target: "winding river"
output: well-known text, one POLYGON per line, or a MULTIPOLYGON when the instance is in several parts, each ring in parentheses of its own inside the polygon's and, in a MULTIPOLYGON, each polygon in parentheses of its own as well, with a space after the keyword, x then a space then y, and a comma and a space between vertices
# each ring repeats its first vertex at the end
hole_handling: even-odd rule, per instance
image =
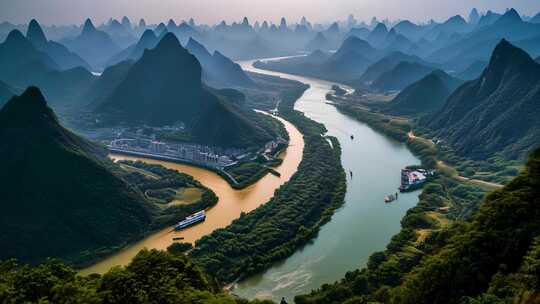
POLYGON ((169 227, 150 235, 142 240, 95 264, 82 270, 80 274, 104 273, 114 266, 128 264, 135 255, 143 248, 165 249, 172 244, 174 237, 184 237, 183 241, 192 243, 216 229, 226 227, 235 219, 239 218, 242 212, 249 212, 270 200, 275 190, 291 178, 296 171, 302 158, 304 143, 302 135, 292 124, 283 119, 276 117, 283 123, 290 137, 289 147, 280 156, 283 160, 282 164, 274 169, 280 173, 280 177, 268 174, 253 185, 241 190, 235 190, 222 178, 212 171, 192 166, 162 161, 112 154, 110 158, 117 159, 141 160, 148 163, 157 164, 191 175, 205 186, 213 190, 219 199, 217 205, 207 211, 206 221, 178 232, 169 227))
POLYGON ((400 195, 398 200, 390 204, 384 204, 383 199, 387 194, 395 193, 400 181, 400 169, 407 165, 421 163, 403 144, 396 142, 374 131, 367 126, 337 111, 335 107, 325 102, 325 96, 331 89, 333 83, 311 78, 262 70, 253 67, 253 61, 238 62, 244 70, 299 81, 311 86, 295 104, 295 109, 303 112, 309 117, 324 124, 328 130, 328 134, 338 138, 342 147, 342 163, 347 173, 347 192, 344 206, 334 214, 331 221, 323 226, 317 237, 310 243, 285 260, 276 264, 266 271, 236 284, 233 293, 246 298, 266 298, 278 301, 284 296, 290 303, 295 295, 308 293, 326 283, 331 283, 343 277, 346 272, 365 266, 368 258, 373 252, 383 250, 390 240, 400 229, 400 221, 408 209, 417 204, 419 191, 400 195))
MULTIPOLYGON (((338 112, 335 107, 326 103, 325 96, 331 89, 333 83, 311 78, 262 70, 252 67, 253 61, 238 62, 244 70, 299 81, 311 86, 296 103, 295 108, 315 120, 324 124, 328 130, 328 134, 338 138, 342 147, 342 162, 347 174, 347 192, 344 206, 336 212, 329 223, 325 224, 316 238, 287 259, 274 265, 264 272, 236 284, 233 293, 246 298, 264 298, 278 301, 284 296, 290 303, 295 295, 308 293, 326 283, 331 283, 343 277, 346 272, 365 266, 368 258, 373 252, 383 250, 390 240, 400 230, 400 221, 408 209, 417 204, 419 192, 402 194, 397 201, 387 205, 383 201, 384 196, 396 192, 400 179, 399 170, 405 166, 420 163, 403 144, 394 141, 374 131, 364 124, 338 112)), ((301 135, 295 127, 281 118, 291 138, 291 144, 283 155, 284 163, 276 169, 282 174, 280 178, 269 174, 255 184, 243 190, 234 190, 223 179, 213 172, 195 167, 167 162, 116 155, 111 156, 117 159, 139 159, 190 174, 216 193, 219 198, 218 204, 208 211, 206 222, 176 233, 169 227, 151 235, 137 243, 80 272, 84 274, 105 272, 113 266, 127 264, 141 248, 164 249, 172 243, 172 237, 183 236, 186 241, 193 242, 216 229, 227 226, 243 212, 248 212, 267 202, 273 195, 274 191, 295 173, 301 160, 304 143, 301 135)))

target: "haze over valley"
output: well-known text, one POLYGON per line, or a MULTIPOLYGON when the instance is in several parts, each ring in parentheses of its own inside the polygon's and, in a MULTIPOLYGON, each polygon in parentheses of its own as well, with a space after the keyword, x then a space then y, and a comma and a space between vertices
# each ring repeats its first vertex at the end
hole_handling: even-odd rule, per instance
POLYGON ((0 303, 349 303, 540 303, 540 201, 540 5, 534 1, 476 1, 466 4, 448 1, 338 1, 334 3, 297 1, 225 2, 164 1, 150 5, 147 1, 97 1, 92 5, 61 0, 25 1, 0 4, 0 196, 0 303))

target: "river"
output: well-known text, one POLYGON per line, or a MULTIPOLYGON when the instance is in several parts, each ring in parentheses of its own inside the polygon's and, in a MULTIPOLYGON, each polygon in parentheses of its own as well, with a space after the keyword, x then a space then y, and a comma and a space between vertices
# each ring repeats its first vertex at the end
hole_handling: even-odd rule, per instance
POLYGON ((290 257, 260 274, 256 275, 236 284, 233 293, 249 299, 258 298, 272 299, 278 301, 284 296, 290 303, 295 295, 308 293, 326 283, 331 283, 343 277, 346 272, 365 266, 368 258, 373 252, 383 250, 390 240, 400 229, 400 221, 408 209, 417 204, 419 191, 400 195, 398 200, 389 204, 383 203, 384 196, 396 192, 400 181, 400 169, 408 165, 419 164, 420 160, 413 156, 405 145, 392 140, 376 132, 364 124, 338 112, 335 107, 326 103, 325 96, 331 89, 333 83, 312 78, 267 71, 252 67, 253 61, 238 62, 244 70, 300 81, 311 86, 295 104, 295 109, 303 112, 309 117, 324 124, 328 130, 328 134, 337 137, 342 147, 342 164, 347 173, 347 192, 344 206, 336 212, 329 223, 323 226, 317 237, 290 257))
POLYGON ((235 219, 239 218, 242 212, 249 212, 272 199, 274 191, 291 178, 296 171, 302 158, 304 143, 302 135, 292 124, 282 118, 276 117, 283 123, 290 137, 289 147, 280 156, 284 161, 275 169, 282 176, 278 177, 269 173, 253 185, 241 190, 235 190, 221 177, 212 171, 192 166, 168 162, 114 154, 109 156, 114 159, 141 160, 148 163, 157 164, 191 175, 205 186, 213 190, 219 199, 217 205, 207 211, 207 217, 205 221, 178 232, 174 231, 171 226, 150 235, 142 240, 95 264, 82 270, 80 274, 104 273, 114 266, 128 264, 139 251, 144 248, 166 249, 173 242, 172 237, 184 237, 183 241, 192 243, 216 229, 226 227, 235 219))

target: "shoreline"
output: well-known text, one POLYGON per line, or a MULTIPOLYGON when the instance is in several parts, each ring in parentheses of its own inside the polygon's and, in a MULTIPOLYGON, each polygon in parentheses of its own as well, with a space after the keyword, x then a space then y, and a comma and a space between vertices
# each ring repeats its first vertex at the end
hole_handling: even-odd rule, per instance
POLYGON ((290 138, 289 145, 281 154, 283 162, 274 169, 282 175, 278 177, 272 174, 266 174, 256 182, 249 186, 242 189, 234 189, 222 176, 211 170, 191 165, 167 162, 145 158, 117 155, 122 159, 142 160, 148 163, 160 164, 170 169, 174 169, 192 176, 202 184, 216 193, 219 202, 213 207, 207 210, 208 216, 206 221, 177 232, 171 230, 171 226, 156 230, 137 241, 126 246, 96 263, 79 270, 79 274, 103 273, 109 270, 112 266, 121 265, 126 265, 139 250, 145 248, 154 248, 165 250, 167 246, 173 243, 172 237, 182 235, 184 242, 194 243, 201 237, 206 235, 219 228, 223 228, 239 217, 243 213, 247 213, 268 202, 273 196, 274 191, 291 178, 296 172, 301 161, 304 143, 303 136, 294 125, 281 117, 277 117, 285 126, 290 138))

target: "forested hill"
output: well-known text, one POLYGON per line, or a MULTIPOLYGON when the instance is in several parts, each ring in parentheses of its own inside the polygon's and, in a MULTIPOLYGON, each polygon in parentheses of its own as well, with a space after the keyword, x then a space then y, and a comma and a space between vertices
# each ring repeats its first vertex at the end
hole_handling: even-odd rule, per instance
MULTIPOLYGON (((383 303, 428 304, 458 303, 462 304, 493 303, 538 303, 540 284, 540 196, 540 148, 531 154, 524 171, 505 187, 489 194, 471 221, 466 223, 459 223, 447 228, 427 239, 421 249, 426 253, 418 256, 421 260, 402 259, 413 265, 394 263, 383 253, 374 254, 370 259, 367 269, 348 273, 343 280, 333 285, 326 285, 309 295, 297 297, 296 304, 315 303, 383 303)), ((396 236, 391 243, 399 242, 396 236)))
POLYGON ((455 91, 440 110, 425 119, 421 123, 434 131, 434 136, 440 138, 449 143, 461 154, 474 159, 485 159, 493 156, 497 153, 503 157, 510 159, 523 158, 540 144, 540 81, 540 66, 524 51, 514 46, 503 39, 497 46, 493 52, 489 65, 478 79, 466 83, 455 91))
POLYGON ((161 251, 145 249, 138 253, 128 266, 114 268, 102 276, 97 274, 86 277, 78 276, 75 270, 53 259, 35 267, 17 265, 14 261, 8 261, 0 262, 0 302, 5 303, 92 303, 96 304, 119 303, 142 304, 204 303, 221 304, 273 304, 269 301, 250 301, 239 299, 216 288, 211 279, 188 259, 182 255, 177 256, 161 251))
POLYGON ((184 48, 173 34, 167 33, 154 49, 146 50, 141 58, 129 68, 123 79, 110 93, 96 109, 107 124, 134 123, 142 123, 156 126, 171 125, 180 121, 185 124, 194 142, 220 146, 239 147, 256 146, 270 141, 273 137, 254 117, 255 113, 251 110, 241 108, 234 103, 204 87, 201 80, 202 70, 201 65, 197 59, 184 48))
POLYGON ((100 248, 116 246, 141 235, 150 226, 152 210, 140 193, 135 190, 108 168, 111 164, 104 158, 106 151, 63 128, 37 88, 31 86, 21 96, 13 97, 0 111, 0 176, 0 203, 2 210, 0 214, 0 259, 15 257, 27 262, 36 262, 50 256, 68 259, 78 257, 85 252, 94 251, 100 248))

